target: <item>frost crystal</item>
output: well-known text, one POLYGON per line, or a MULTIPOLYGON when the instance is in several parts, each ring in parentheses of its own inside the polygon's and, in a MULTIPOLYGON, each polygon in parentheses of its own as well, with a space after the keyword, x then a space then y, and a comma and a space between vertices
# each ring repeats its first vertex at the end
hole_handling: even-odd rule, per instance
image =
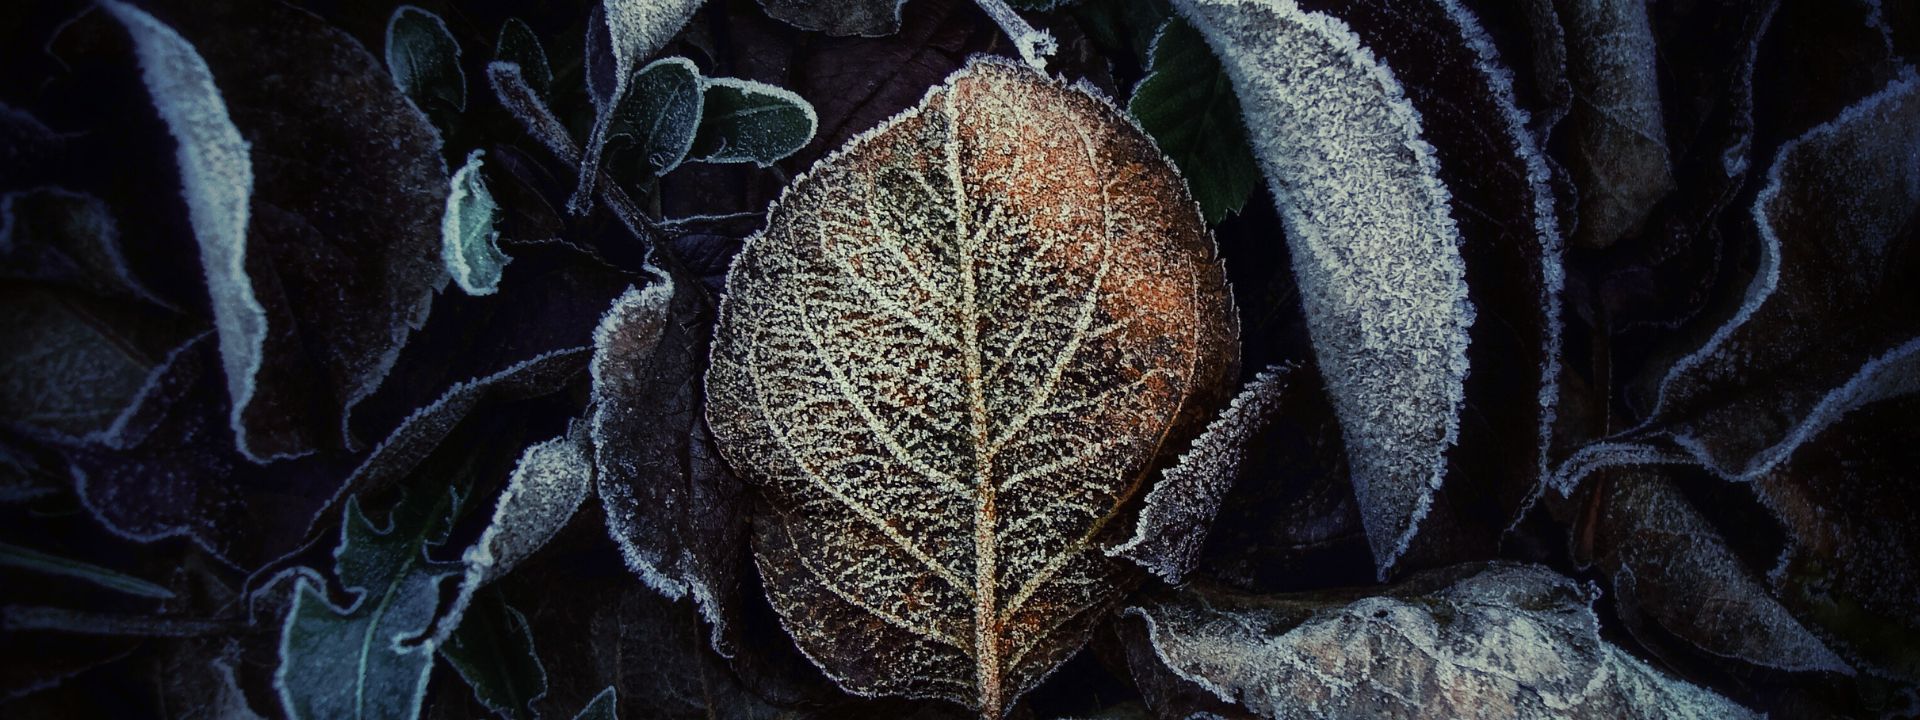
POLYGON ((502 576, 541 547, 562 529, 591 492, 592 467, 577 438, 562 436, 526 448, 496 503, 492 519, 477 542, 464 551, 462 559, 466 566, 455 601, 439 625, 435 644, 443 642, 455 629, 480 587, 502 576))
POLYGON ((183 37, 144 11, 116 0, 107 0, 100 6, 128 28, 143 69, 143 77, 160 115, 178 143, 177 153, 183 188, 207 280, 232 404, 231 421, 240 450, 250 458, 261 459, 249 446, 249 436, 242 418, 254 392, 267 330, 266 312, 256 297, 246 267, 248 217, 253 183, 250 147, 231 120, 207 63, 183 37))
POLYGON ((1175 6, 1207 38, 1233 80, 1257 154, 1284 223, 1314 345, 1347 442, 1356 494, 1379 569, 1383 575, 1406 549, 1442 479, 1448 450, 1457 439, 1467 361, 1468 330, 1473 320, 1449 193, 1439 180, 1433 148, 1421 139, 1420 119, 1392 74, 1345 24, 1332 17, 1302 10, 1293 0, 1180 0, 1175 6))
POLYGON ((794 183, 731 266, 707 381, 709 423, 727 461, 767 495, 772 511, 756 516, 755 554, 770 600, 801 649, 850 692, 949 698, 995 717, 1077 649, 1135 569, 1100 552, 1104 529, 1137 494, 1163 444, 1182 445, 1219 401, 1237 355, 1237 325, 1215 248, 1182 180, 1145 135, 1104 98, 1003 60, 977 58, 910 110, 853 141, 794 183))

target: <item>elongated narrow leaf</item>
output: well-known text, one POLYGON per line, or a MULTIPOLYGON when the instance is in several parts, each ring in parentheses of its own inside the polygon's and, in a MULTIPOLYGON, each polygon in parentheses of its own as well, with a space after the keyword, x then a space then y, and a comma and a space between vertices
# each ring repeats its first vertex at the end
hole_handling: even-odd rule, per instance
POLYGON ((169 599, 175 596, 172 591, 148 581, 107 568, 6 543, 0 543, 0 567, 78 579, 108 589, 127 594, 146 598, 169 599))
POLYGON ((498 248, 499 234, 495 229, 495 220, 499 211, 481 173, 483 151, 476 150, 469 154, 465 165, 454 174, 442 226, 442 258, 448 273, 463 291, 473 295, 485 295, 497 292, 501 274, 510 259, 498 248))
POLYGON ((802 649, 845 688, 858 693, 948 698, 995 717, 1075 650, 1136 573, 1097 547, 1110 520, 1139 493, 1157 458, 1184 446, 1222 400, 1237 356, 1237 322, 1211 240, 1179 177, 1146 137, 1104 98, 1005 61, 978 58, 907 113, 851 143, 792 187, 732 266, 707 381, 708 418, 724 457, 767 495, 773 510, 756 518, 755 555, 774 606, 802 649))
POLYGON ((1153 38, 1148 75, 1135 87, 1127 109, 1180 168, 1209 223, 1215 223, 1241 210, 1261 178, 1241 118, 1241 110, 1229 79, 1198 32, 1177 17, 1164 23, 1153 38))
POLYGON ((1589 598, 1575 582, 1534 565, 1467 565, 1422 574, 1370 596, 1354 591, 1272 596, 1252 596, 1199 588, 1126 609, 1125 616, 1140 622, 1127 628, 1129 663, 1163 718, 1198 711, 1269 718, 1436 718, 1440 717, 1529 718, 1751 718, 1757 715, 1714 693, 1666 675, 1600 638, 1589 598))
POLYGON ((303 575, 296 580, 295 599, 285 618, 280 646, 280 664, 273 679, 285 710, 291 718, 417 718, 436 650, 428 634, 434 621, 442 580, 460 575, 460 565, 428 559, 426 550, 445 542, 456 498, 444 493, 413 496, 394 509, 383 530, 364 515, 355 499, 347 502, 336 559, 336 572, 343 586, 357 595, 352 604, 338 608, 328 601, 325 589, 303 575))
POLYGON ((811 140, 818 127, 818 119, 811 104, 788 90, 767 84, 729 78, 716 78, 705 81, 705 104, 691 156, 697 161, 715 163, 753 163, 765 167, 798 151, 811 140))
POLYGON ((1205 36, 1232 78, 1258 158, 1281 215, 1318 360, 1344 430, 1356 490, 1375 557, 1382 574, 1404 553, 1444 476, 1446 453, 1458 436, 1473 307, 1468 301, 1459 235, 1431 146, 1423 140, 1418 116, 1395 77, 1344 23, 1332 16, 1302 10, 1294 0, 1180 0, 1175 7, 1205 36))
POLYGON ((254 394, 267 331, 267 313, 256 296, 247 269, 249 211, 254 181, 249 145, 233 122, 210 69, 195 48, 171 28, 131 5, 110 0, 101 5, 132 33, 149 91, 179 145, 177 155, 186 199, 207 280, 232 404, 232 420, 242 452, 257 457, 267 453, 253 453, 242 418, 254 394))
POLYGON ((400 89, 422 110, 431 112, 444 109, 461 112, 466 108, 466 81, 461 65, 461 49, 443 20, 436 14, 413 5, 402 5, 392 13, 387 28, 385 52, 387 67, 400 89))
POLYGON ((1259 432, 1274 421, 1285 397, 1291 368, 1276 368, 1260 373, 1204 431, 1147 495, 1132 538, 1108 550, 1108 554, 1133 560, 1169 583, 1179 584, 1198 559, 1207 538, 1209 528, 1226 494, 1240 476, 1241 466, 1259 432))

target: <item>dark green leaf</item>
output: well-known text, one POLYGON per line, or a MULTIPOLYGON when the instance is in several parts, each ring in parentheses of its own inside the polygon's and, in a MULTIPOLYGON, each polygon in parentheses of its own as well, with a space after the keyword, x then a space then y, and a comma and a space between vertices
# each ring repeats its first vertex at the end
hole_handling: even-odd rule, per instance
POLYGON ((688 59, 668 56, 650 63, 635 74, 610 123, 607 135, 609 142, 616 138, 625 138, 638 153, 643 175, 665 174, 679 165, 694 145, 696 129, 701 125, 703 100, 702 81, 697 67, 688 59))
POLYGON ((538 38, 527 24, 517 18, 510 18, 502 26, 497 43, 495 60, 513 63, 521 67, 522 77, 543 96, 550 93, 553 75, 545 50, 538 38))
POLYGON ((466 81, 460 65, 461 49, 442 19, 433 13, 412 5, 402 5, 394 11, 388 23, 385 50, 387 66, 397 85, 422 111, 432 111, 435 103, 457 112, 465 111, 466 81))
POLYGON ((160 599, 174 598, 174 592, 151 582, 100 566, 0 542, 0 566, 83 580, 103 588, 137 596, 160 599))
POLYGON ((1137 86, 1127 108, 1182 171, 1209 224, 1241 211, 1261 177, 1252 155, 1231 83, 1201 35, 1183 20, 1171 19, 1161 26, 1152 44, 1150 72, 1137 86))
POLYGON ((385 530, 376 527, 361 511, 357 498, 348 499, 334 568, 342 585, 358 597, 346 607, 336 607, 328 601, 326 590, 309 575, 298 576, 294 600, 284 622, 275 682, 285 710, 291 718, 417 718, 434 654, 424 635, 433 628, 442 581, 462 573, 464 565, 428 559, 426 549, 445 542, 457 497, 449 493, 419 493, 394 507, 385 530))
POLYGON ((497 591, 488 590, 476 597, 440 652, 473 689, 478 700, 499 715, 510 718, 531 718, 537 716, 531 704, 547 692, 546 673, 535 651, 534 642, 526 618, 502 599, 497 591))
POLYGON ((765 167, 796 152, 810 141, 819 125, 812 104, 788 90, 767 84, 730 78, 713 78, 705 82, 705 105, 691 157, 695 161, 717 163, 753 163, 765 167))

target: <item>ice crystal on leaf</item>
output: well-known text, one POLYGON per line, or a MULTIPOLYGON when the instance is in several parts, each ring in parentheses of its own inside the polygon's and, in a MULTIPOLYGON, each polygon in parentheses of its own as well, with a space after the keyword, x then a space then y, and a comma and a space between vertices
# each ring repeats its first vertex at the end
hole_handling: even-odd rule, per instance
POLYGON ((1293 0, 1181 0, 1175 7, 1206 37, 1233 80, 1257 155, 1283 220, 1319 364, 1341 420, 1369 540, 1383 575, 1405 551, 1444 475, 1447 452, 1458 436, 1473 308, 1468 301, 1458 234, 1431 147, 1422 139, 1419 116, 1391 71, 1336 17, 1302 10, 1293 0))
POLYGON ((850 692, 950 698, 996 717, 1074 651, 1135 575, 1129 564, 1100 552, 1104 532, 1155 470, 1155 459, 1183 447, 1220 400, 1237 359, 1237 323, 1213 243, 1180 178, 1143 133, 1103 97, 1002 60, 976 59, 912 109, 855 140, 792 185, 732 266, 707 380, 709 421, 725 459, 770 499, 771 511, 755 517, 754 553, 773 605, 802 650, 850 692))

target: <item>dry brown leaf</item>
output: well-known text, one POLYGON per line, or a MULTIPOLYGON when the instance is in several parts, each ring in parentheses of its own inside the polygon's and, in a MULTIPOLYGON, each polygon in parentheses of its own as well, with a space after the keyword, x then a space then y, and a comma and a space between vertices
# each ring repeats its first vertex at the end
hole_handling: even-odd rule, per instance
POLYGON ((803 651, 851 692, 950 699, 995 718, 1077 648, 1139 572, 1100 549, 1161 459, 1180 449, 1223 398, 1237 355, 1237 323, 1215 248, 1180 178, 1144 134, 1095 91, 1067 85, 1004 61, 978 58, 910 110, 849 144, 791 187, 732 267, 708 378, 709 420, 724 457, 766 495, 771 510, 755 520, 755 555, 772 603, 803 651))

